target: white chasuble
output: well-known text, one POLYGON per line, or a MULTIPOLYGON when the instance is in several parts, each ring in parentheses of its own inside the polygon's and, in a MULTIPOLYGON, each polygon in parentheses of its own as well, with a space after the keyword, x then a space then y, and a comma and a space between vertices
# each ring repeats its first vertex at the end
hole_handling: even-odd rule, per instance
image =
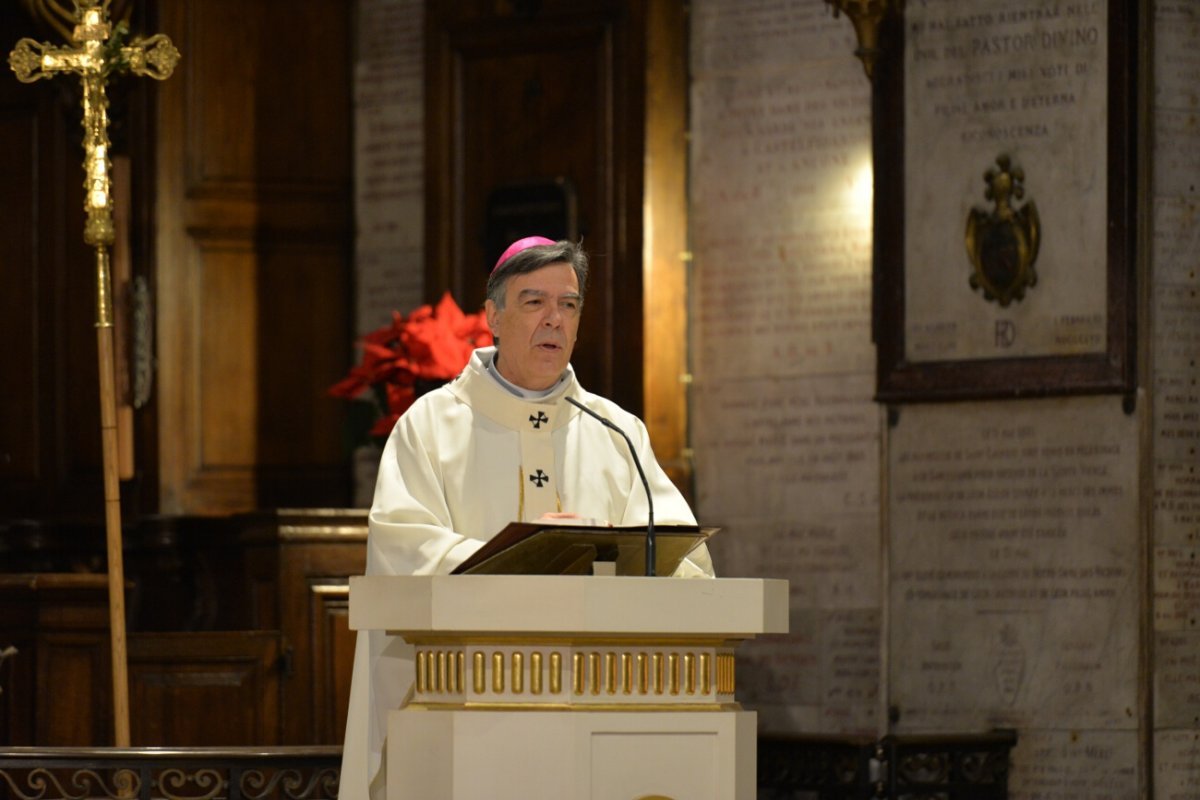
MULTIPOLYGON (((564 400, 569 395, 611 421, 631 437, 653 494, 656 523, 696 525, 691 509, 656 461, 643 422, 610 401, 582 389, 570 367, 558 387, 545 397, 528 401, 507 391, 486 371, 495 348, 477 349, 464 371, 453 382, 418 399, 395 426, 385 446, 369 520, 367 575, 447 574, 512 521, 533 521, 548 512, 562 511, 621 526, 646 525, 649 516, 645 492, 624 439, 564 400)), ((381 632, 358 635, 339 795, 343 800, 385 800, 385 776, 382 761, 387 711, 401 706, 414 677, 411 647, 381 632)), ((694 551, 675 574, 681 577, 711 577, 714 569, 704 546, 694 551)))

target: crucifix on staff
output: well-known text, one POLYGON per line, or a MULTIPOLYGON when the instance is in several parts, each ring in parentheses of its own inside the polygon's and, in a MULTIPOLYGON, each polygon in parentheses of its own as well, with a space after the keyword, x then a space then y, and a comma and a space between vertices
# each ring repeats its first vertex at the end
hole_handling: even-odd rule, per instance
MULTIPOLYGON (((170 76, 181 55, 166 36, 160 34, 126 41, 127 31, 123 23, 112 24, 109 16, 111 0, 74 0, 70 38, 74 46, 56 46, 21 38, 9 56, 9 64, 20 81, 30 83, 62 73, 79 75, 82 86, 84 169, 85 242, 95 250, 96 295, 95 300, 99 371, 110 623, 111 629, 114 712, 114 742, 118 747, 130 745, 121 519, 118 468, 110 250, 115 240, 106 90, 109 77, 126 71, 160 80, 170 76)), ((42 5, 54 25, 68 14, 53 0, 44 0, 42 5)))

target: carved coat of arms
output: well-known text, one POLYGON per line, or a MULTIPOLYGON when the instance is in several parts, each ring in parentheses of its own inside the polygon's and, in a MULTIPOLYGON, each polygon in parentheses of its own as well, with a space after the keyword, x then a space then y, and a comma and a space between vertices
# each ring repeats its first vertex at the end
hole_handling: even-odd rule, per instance
POLYGON ((969 212, 966 227, 965 244, 973 269, 969 284, 973 289, 982 290, 985 299, 1006 307, 1014 300, 1022 300, 1026 290, 1037 283, 1037 274, 1034 267, 1039 247, 1040 223, 1035 203, 1031 200, 1020 208, 1013 208, 1012 200, 1024 197, 1024 173, 1020 167, 1013 168, 1007 154, 996 159, 997 168, 989 168, 983 177, 987 185, 984 198, 993 201, 994 207, 990 210, 975 208, 969 212))

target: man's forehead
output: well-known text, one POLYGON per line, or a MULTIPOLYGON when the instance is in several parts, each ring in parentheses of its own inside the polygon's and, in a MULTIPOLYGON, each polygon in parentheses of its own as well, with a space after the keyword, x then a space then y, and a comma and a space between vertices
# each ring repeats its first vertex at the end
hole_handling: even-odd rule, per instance
POLYGON ((554 290, 566 290, 559 293, 566 294, 578 294, 578 279, 574 269, 571 265, 565 262, 555 262, 532 271, 515 276, 509 281, 508 290, 516 289, 519 294, 535 293, 540 294, 546 294, 554 290), (565 282, 559 283, 556 279, 558 273, 564 273, 565 282))
MULTIPOLYGON (((525 287, 518 290, 518 296, 527 296, 531 295, 538 296, 547 296, 552 293, 544 288, 532 287, 525 287)), ((559 293, 563 296, 570 297, 578 297, 579 293, 573 288, 567 288, 566 291, 559 293)))

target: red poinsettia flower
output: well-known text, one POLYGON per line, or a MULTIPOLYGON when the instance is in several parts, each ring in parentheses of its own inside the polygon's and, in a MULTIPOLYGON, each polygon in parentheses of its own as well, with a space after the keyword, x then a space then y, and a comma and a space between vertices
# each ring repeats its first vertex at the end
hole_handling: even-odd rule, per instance
POLYGON ((447 291, 436 306, 424 305, 414 311, 406 318, 393 310, 391 323, 363 336, 357 343, 362 352, 362 361, 350 369, 348 375, 329 389, 330 395, 355 400, 369 390, 379 408, 379 414, 368 434, 372 436, 386 436, 399 418, 423 391, 453 378, 465 367, 473 350, 494 343, 483 312, 465 315, 447 291))

